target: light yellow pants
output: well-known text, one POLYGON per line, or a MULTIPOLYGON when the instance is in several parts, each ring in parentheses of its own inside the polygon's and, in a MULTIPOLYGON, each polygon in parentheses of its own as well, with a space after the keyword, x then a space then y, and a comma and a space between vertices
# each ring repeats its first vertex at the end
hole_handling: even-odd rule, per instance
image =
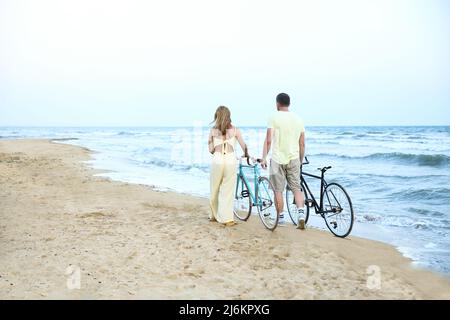
POLYGON ((220 223, 226 223, 234 221, 233 206, 237 176, 236 168, 237 162, 234 152, 223 154, 220 152, 216 152, 213 157, 210 174, 210 206, 211 210, 210 215, 210 219, 218 221, 220 223))

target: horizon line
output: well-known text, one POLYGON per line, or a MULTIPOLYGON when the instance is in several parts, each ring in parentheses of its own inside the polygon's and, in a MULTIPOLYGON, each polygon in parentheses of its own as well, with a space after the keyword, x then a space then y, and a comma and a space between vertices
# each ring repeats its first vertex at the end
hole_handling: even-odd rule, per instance
MULTIPOLYGON (((0 125, 0 128, 185 128, 196 127, 193 123, 192 125, 0 125)), ((450 124, 423 124, 401 125, 386 125, 388 124, 381 125, 377 124, 367 125, 308 125, 304 127, 372 127, 450 127, 450 124)), ((241 125, 237 127, 250 127, 265 128, 265 125, 241 125)), ((200 127, 211 127, 208 125, 203 125, 200 127)))

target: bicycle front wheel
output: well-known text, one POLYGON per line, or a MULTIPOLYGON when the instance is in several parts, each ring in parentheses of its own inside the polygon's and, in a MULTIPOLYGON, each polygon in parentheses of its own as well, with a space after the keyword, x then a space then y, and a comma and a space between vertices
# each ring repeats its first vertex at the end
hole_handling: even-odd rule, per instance
POLYGON ((276 209, 274 188, 269 180, 265 177, 260 177, 258 181, 258 185, 256 198, 258 202, 257 205, 259 215, 262 222, 266 228, 272 231, 276 229, 279 220, 279 216, 276 209))
POLYGON ((238 175, 234 204, 234 209, 233 207, 234 214, 239 220, 243 221, 247 221, 251 214, 252 208, 252 202, 248 186, 244 179, 238 175))
POLYGON ((329 230, 336 236, 339 237, 344 238, 349 235, 352 229, 354 221, 354 214, 351 199, 343 187, 336 183, 331 183, 326 187, 322 196, 323 198, 323 204, 324 210, 323 217, 329 230))
MULTIPOLYGON (((298 210, 297 206, 295 202, 295 199, 293 191, 288 187, 287 186, 286 193, 286 203, 289 215, 291 220, 293 224, 297 226, 298 224, 298 210)), ((307 224, 309 217, 310 208, 308 204, 308 200, 306 192, 304 192, 305 208, 306 209, 305 214, 305 225, 307 224)))

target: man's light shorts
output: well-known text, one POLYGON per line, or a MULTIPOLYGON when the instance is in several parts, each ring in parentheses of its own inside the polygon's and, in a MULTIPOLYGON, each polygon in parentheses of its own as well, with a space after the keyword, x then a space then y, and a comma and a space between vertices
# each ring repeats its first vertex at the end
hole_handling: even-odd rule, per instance
POLYGON ((286 181, 292 191, 301 191, 300 178, 300 158, 291 160, 288 164, 283 165, 271 160, 270 169, 270 180, 276 192, 284 192, 286 185, 286 181))

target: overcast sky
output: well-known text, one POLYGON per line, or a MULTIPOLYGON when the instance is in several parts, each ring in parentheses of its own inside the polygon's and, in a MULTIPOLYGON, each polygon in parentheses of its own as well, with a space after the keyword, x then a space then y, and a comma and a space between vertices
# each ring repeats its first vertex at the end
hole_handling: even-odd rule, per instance
POLYGON ((261 1, 167 0, 163 1, 63 0, 0 0, 0 125, 115 126, 144 125, 192 125, 194 121, 209 123, 217 106, 223 104, 231 108, 234 122, 238 125, 265 125, 267 116, 273 111, 275 95, 282 91, 291 94, 293 109, 303 117, 307 125, 381 125, 450 124, 450 0, 399 0, 261 1))

